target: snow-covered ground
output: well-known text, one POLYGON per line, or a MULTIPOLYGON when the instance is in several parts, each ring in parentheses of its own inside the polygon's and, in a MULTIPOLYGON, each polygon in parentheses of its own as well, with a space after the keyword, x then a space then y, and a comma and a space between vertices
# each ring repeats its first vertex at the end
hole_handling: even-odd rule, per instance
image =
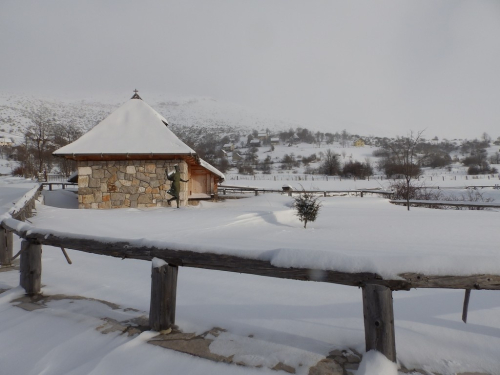
POLYGON ((83 235, 127 239, 141 246, 164 244, 170 248, 231 254, 266 260, 277 266, 292 267, 296 266, 352 272, 375 272, 386 278, 397 278, 400 272, 419 272, 436 275, 489 273, 500 274, 500 254, 494 245, 498 239, 498 212, 435 210, 414 207, 409 213, 404 208, 390 204, 386 199, 374 197, 335 197, 323 198, 319 218, 304 231, 292 208, 293 199, 286 195, 264 194, 242 200, 229 200, 223 203, 201 202, 199 206, 179 210, 167 209, 146 210, 136 209, 98 210, 73 210, 42 206, 33 222, 38 229, 83 235))
POLYGON ((14 207, 16 204, 23 196, 25 194, 38 185, 38 183, 32 180, 16 177, 4 177, 0 179, 0 214, 4 214, 14 207))
MULTIPOLYGON (((59 249, 46 246, 43 253, 43 292, 46 296, 63 295, 84 297, 88 299, 55 298, 46 302, 46 307, 33 311, 23 302, 18 273, 11 269, 0 268, 0 374, 150 374, 164 372, 172 374, 231 374, 276 373, 268 369, 281 362, 304 374, 332 350, 350 348, 364 353, 364 335, 360 289, 330 284, 273 279, 248 275, 180 268, 176 322, 184 332, 202 333, 218 326, 228 330, 213 338, 210 350, 254 367, 220 364, 152 346, 146 343, 155 333, 148 332, 132 336, 107 331, 105 319, 130 320, 147 314, 149 308, 150 264, 144 261, 120 260, 68 250, 75 264, 67 265, 59 249)), ((500 274, 500 257, 498 247, 498 210, 478 211, 446 211, 414 208, 409 212, 378 197, 325 197, 319 218, 305 230, 293 213, 291 197, 274 194, 216 203, 204 202, 197 208, 93 211, 76 210, 76 196, 71 190, 44 192, 45 206, 39 206, 33 225, 43 230, 91 236, 124 238, 141 245, 166 244, 173 248, 234 254, 268 260, 281 267, 296 266, 358 272, 376 272, 387 278, 397 278, 400 272, 462 275, 480 273, 500 274)), ((463 291, 443 290, 414 290, 394 293, 398 360, 408 368, 416 367, 443 374, 472 371, 500 374, 500 300, 498 292, 473 291, 467 326, 460 321, 463 291)), ((292 154, 299 159, 331 149, 340 155, 341 162, 370 160, 375 164, 372 147, 300 144, 260 147, 258 153, 260 161, 269 155, 274 163, 274 175, 243 176, 229 171, 226 184, 278 189, 286 183, 298 190, 344 190, 364 188, 387 189, 390 182, 377 175, 366 181, 306 175, 304 165, 290 172, 277 169, 284 154, 292 154)), ((155 103, 173 126, 206 127, 223 132, 271 127, 275 130, 287 128, 295 124, 243 112, 241 108, 200 98, 185 100, 159 100, 155 103)), ((498 176, 465 176, 465 167, 455 164, 448 170, 426 170, 420 180, 449 194, 461 193, 460 187, 500 184, 498 176)), ((61 118, 74 118, 76 113, 82 113, 80 126, 87 129, 107 115, 114 105, 54 103, 52 109, 62 111, 61 118)), ((28 120, 19 113, 19 104, 0 97, 1 134, 14 137, 22 132, 28 120)), ((0 179, 0 213, 7 212, 16 200, 35 186, 33 182, 20 179, 0 179)), ((10 173, 17 163, 0 160, 0 174, 10 173)), ((500 200, 500 190, 481 189, 485 197, 500 200)), ((367 354, 367 363, 375 366, 380 358, 367 354)), ((357 375, 366 375, 376 370, 362 366, 357 375)))
MULTIPOLYGON (((343 148, 337 141, 332 144, 316 144, 300 143, 289 146, 285 144, 275 145, 273 151, 270 146, 257 147, 257 155, 260 162, 264 161, 268 155, 271 159, 271 174, 263 174, 257 170, 254 175, 238 175, 236 167, 226 171, 226 184, 233 184, 237 181, 264 181, 287 181, 298 181, 305 187, 315 186, 312 182, 316 180, 316 185, 321 181, 344 181, 343 178, 319 175, 304 174, 307 168, 301 163, 299 167, 295 167, 290 170, 281 168, 281 161, 285 155, 292 155, 299 161, 313 154, 317 156, 317 161, 309 164, 311 168, 316 169, 320 168, 322 156, 329 150, 338 155, 341 166, 351 161, 365 162, 369 161, 373 168, 375 174, 368 180, 373 181, 387 181, 385 174, 376 168, 379 158, 372 155, 377 148, 370 146, 357 147, 350 145, 343 148)), ((456 181, 460 186, 477 185, 489 185, 500 184, 500 175, 497 173, 490 175, 467 176, 467 168, 460 163, 453 163, 448 168, 436 168, 424 167, 419 181, 425 181, 427 185, 447 185, 447 182, 456 181)), ((499 150, 499 146, 494 145, 487 149, 488 155, 492 155, 499 150)), ((234 151, 243 155, 248 152, 248 148, 238 148, 234 151)), ((491 164, 495 169, 500 170, 500 164, 491 164)), ((229 152, 229 160, 231 161, 231 152, 229 152)), ((452 155, 457 154, 453 151, 452 155)))
MULTIPOLYGON (((104 334, 97 331, 105 317, 124 320, 148 314, 150 294, 150 263, 144 261, 122 260, 67 250, 74 264, 68 266, 59 248, 44 247, 42 284, 45 295, 65 294, 104 300, 120 306, 116 310, 96 301, 55 300, 47 303, 47 308, 29 312, 15 306, 13 300, 23 295, 16 271, 0 272, 0 289, 10 289, 0 295, 0 353, 2 374, 152 374, 158 372, 194 374, 230 374, 277 373, 267 369, 280 361, 295 368, 298 374, 307 374, 309 368, 335 349, 352 348, 364 353, 364 333, 360 289, 317 282, 304 282, 196 269, 180 268, 179 273, 176 322, 183 331, 200 333, 218 326, 228 330, 214 339, 210 348, 215 353, 234 356, 239 361, 264 368, 258 369, 215 363, 146 344, 152 333, 129 337, 116 332, 104 334)), ((293 213, 290 196, 273 194, 179 209, 124 209, 104 211, 71 209, 72 191, 44 192, 45 202, 62 208, 38 205, 37 216, 31 219, 35 226, 65 232, 127 238, 145 244, 160 241, 182 248, 244 254, 267 259, 281 265, 305 264, 335 269, 375 271, 389 277, 402 270, 442 274, 452 273, 500 272, 498 249, 498 211, 449 211, 414 208, 408 213, 405 208, 391 205, 383 198, 336 197, 324 198, 318 220, 304 229, 293 213)), ((500 297, 497 291, 472 291, 467 325, 461 322, 462 290, 422 290, 394 292, 397 359, 408 368, 420 368, 443 374, 473 371, 500 375, 500 297)))

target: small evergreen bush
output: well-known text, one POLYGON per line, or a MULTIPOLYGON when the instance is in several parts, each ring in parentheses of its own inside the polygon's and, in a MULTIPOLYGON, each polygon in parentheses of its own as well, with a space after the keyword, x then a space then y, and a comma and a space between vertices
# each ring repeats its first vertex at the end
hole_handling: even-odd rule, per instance
POLYGON ((316 220, 321 204, 318 196, 315 196, 311 193, 302 192, 299 196, 294 198, 294 207, 296 211, 296 214, 301 222, 304 222, 304 228, 306 228, 307 222, 311 221, 312 222, 316 220))

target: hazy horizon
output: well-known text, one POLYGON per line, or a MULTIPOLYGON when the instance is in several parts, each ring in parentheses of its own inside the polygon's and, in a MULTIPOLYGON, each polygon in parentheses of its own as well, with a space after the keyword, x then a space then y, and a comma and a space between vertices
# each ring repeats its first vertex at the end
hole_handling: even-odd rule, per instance
POLYGON ((351 133, 405 135, 410 130, 425 130, 426 137, 475 138, 486 132, 494 138, 499 137, 500 101, 500 1, 373 1, 325 1, 303 2, 287 0, 265 1, 141 1, 34 1, 20 2, 5 0, 0 3, 0 79, 2 92, 80 98, 111 96, 109 100, 118 103, 126 101, 136 87, 146 101, 160 93, 168 97, 208 97, 235 104, 310 128, 326 131, 348 129, 351 133))

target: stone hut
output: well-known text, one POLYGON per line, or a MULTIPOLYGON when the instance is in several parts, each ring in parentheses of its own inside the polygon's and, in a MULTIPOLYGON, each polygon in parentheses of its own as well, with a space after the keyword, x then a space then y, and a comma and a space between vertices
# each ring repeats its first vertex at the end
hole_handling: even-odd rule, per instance
POLYGON ((224 174, 197 156, 195 151, 185 144, 169 129, 167 120, 142 100, 137 93, 132 98, 88 132, 74 142, 55 151, 53 155, 75 160, 78 167, 78 192, 79 208, 91 208, 98 209, 134 207, 159 207, 168 206, 167 200, 172 197, 167 193, 171 183, 167 178, 167 174, 174 171, 175 164, 179 166, 182 179, 190 182, 181 183, 180 202, 181 206, 203 199, 209 199, 217 194, 217 183, 224 181, 224 174))

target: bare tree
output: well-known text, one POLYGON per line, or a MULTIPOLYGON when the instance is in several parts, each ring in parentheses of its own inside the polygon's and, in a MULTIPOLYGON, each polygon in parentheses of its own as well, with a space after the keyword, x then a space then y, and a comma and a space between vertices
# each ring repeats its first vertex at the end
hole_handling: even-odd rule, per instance
POLYGON ((490 136, 487 134, 489 133, 483 132, 482 136, 481 137, 481 138, 485 143, 490 144, 492 140, 490 136))
MULTIPOLYGON (((56 148, 60 148, 66 145, 75 141, 82 136, 82 131, 79 127, 74 124, 65 125, 59 124, 55 124, 53 130, 53 141, 56 148)), ((58 166, 60 171, 63 175, 68 176, 74 171, 76 170, 76 163, 74 160, 63 158, 65 157, 58 157, 56 163, 58 166)))
POLYGON ((398 166, 398 169, 404 177, 406 184, 406 191, 407 209, 410 210, 410 206, 409 202, 410 198, 411 183, 412 179, 417 178, 420 174, 420 167, 416 164, 417 154, 416 150, 424 131, 423 130, 416 133, 410 131, 409 135, 405 137, 397 137, 395 141, 388 144, 388 147, 391 151, 393 157, 398 166))
POLYGON ((495 164, 500 164, 500 153, 498 152, 496 152, 490 156, 490 163, 495 164))
POLYGON ((52 141, 54 133, 55 118, 53 112, 47 107, 41 104, 39 107, 27 109, 25 112, 25 116, 33 123, 27 127, 24 134, 26 150, 27 154, 32 154, 34 157, 34 167, 36 172, 41 173, 44 169, 49 170, 51 169, 52 161, 52 152, 54 151, 55 147, 52 141))
POLYGON ((323 161, 320 167, 320 172, 329 176, 336 175, 339 173, 340 169, 339 155, 334 153, 331 149, 329 149, 325 152, 324 156, 323 161))
POLYGON ((344 129, 341 134, 340 137, 340 143, 343 148, 347 147, 350 137, 349 133, 344 129))

